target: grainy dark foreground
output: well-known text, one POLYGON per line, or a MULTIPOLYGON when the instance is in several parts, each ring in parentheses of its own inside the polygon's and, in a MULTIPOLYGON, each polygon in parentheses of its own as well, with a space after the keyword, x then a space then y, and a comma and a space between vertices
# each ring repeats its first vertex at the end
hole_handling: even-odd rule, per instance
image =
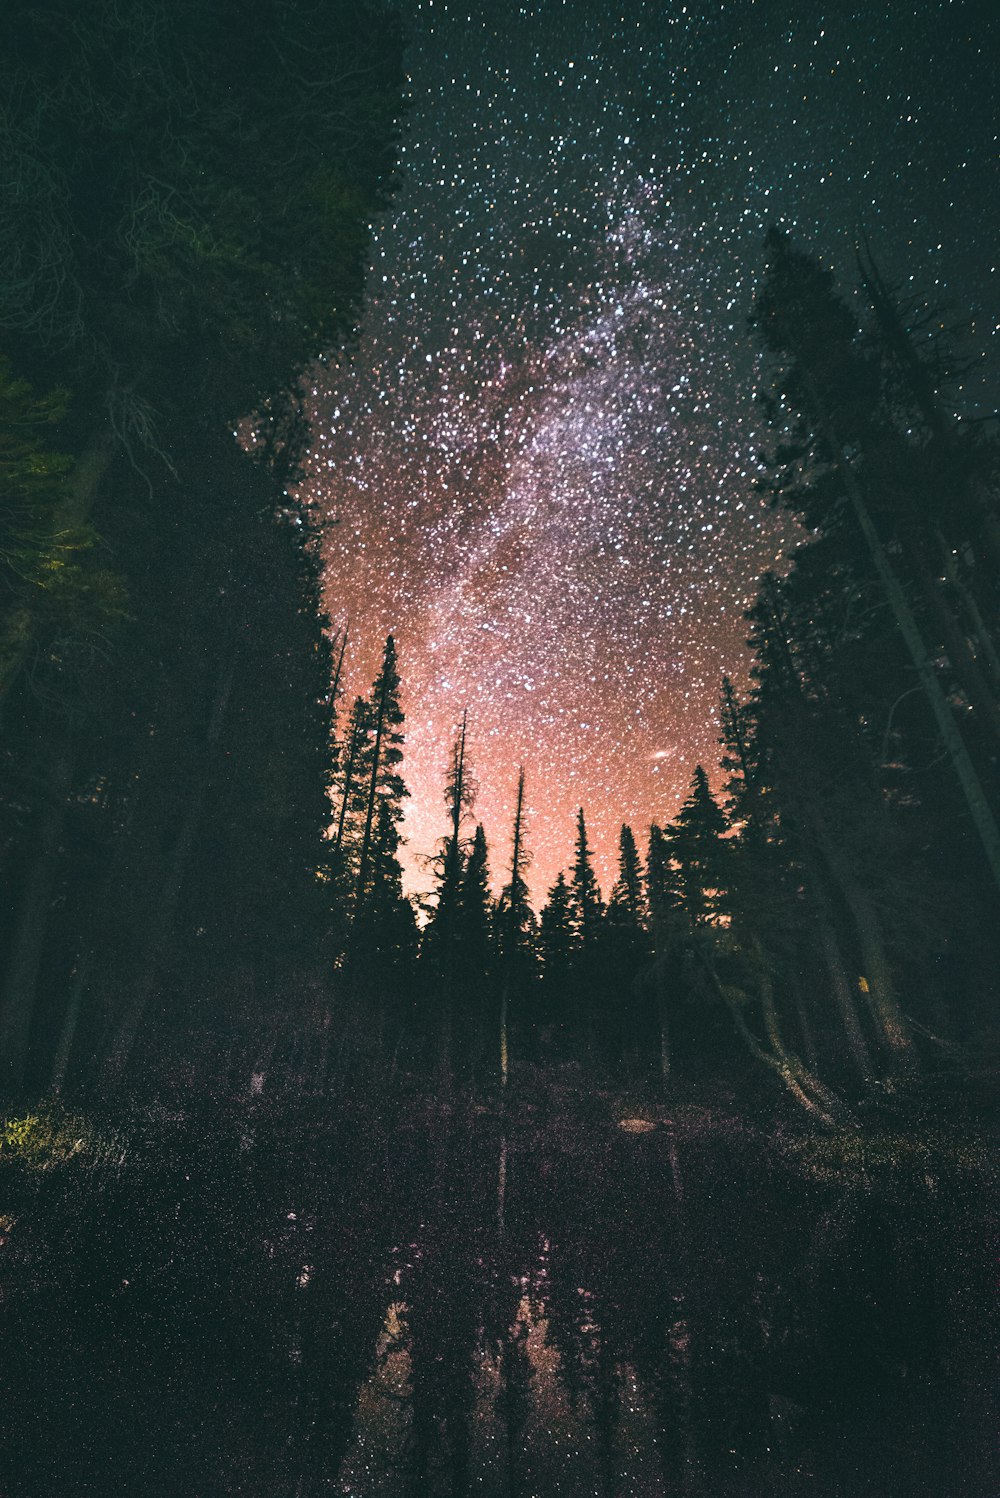
POLYGON ((458 1098, 448 1109, 416 1094, 377 1111, 364 1105, 319 1113, 257 1102, 226 1115, 133 1119, 126 1130, 72 1115, 38 1114, 0 1152, 2 1203, 0 1408, 4 1498, 161 1497, 486 1494, 714 1495, 983 1495, 992 1491, 989 1284, 989 1157, 979 1130, 930 1119, 905 1130, 888 1119, 848 1135, 813 1135, 689 1101, 671 1107, 583 1089, 568 1075, 530 1078, 505 1111, 458 1098))

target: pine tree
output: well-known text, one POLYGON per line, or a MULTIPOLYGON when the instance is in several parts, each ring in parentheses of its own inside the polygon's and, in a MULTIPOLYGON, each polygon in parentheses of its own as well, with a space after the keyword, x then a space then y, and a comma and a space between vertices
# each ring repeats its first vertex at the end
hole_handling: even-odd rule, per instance
POLYGON ((375 829, 379 802, 385 802, 392 821, 397 824, 403 819, 402 801, 409 793, 398 770, 403 758, 404 716, 399 699, 400 679, 398 673, 394 637, 389 635, 386 641, 381 669, 375 680, 368 702, 370 717, 366 799, 355 890, 355 910, 362 908, 370 887, 372 838, 375 829))
POLYGON ((629 826, 623 825, 620 831, 618 876, 608 901, 608 916, 621 925, 628 925, 637 930, 644 929, 648 914, 643 884, 643 873, 633 832, 629 826))
POLYGON ((523 997, 526 986, 533 977, 536 920, 530 904, 528 888, 524 877, 531 860, 526 843, 526 829, 524 808, 525 774, 522 766, 519 771, 508 882, 503 888, 497 905, 496 926, 502 975, 499 1022, 499 1064, 501 1088, 506 1088, 509 1068, 509 1023, 512 1005, 523 997))
POLYGON ((438 880, 435 901, 421 942, 421 962, 437 1036, 439 1085, 445 1094, 451 1091, 455 1058, 453 1054, 455 1024, 459 1006, 461 976, 459 967, 458 940, 462 890, 467 860, 468 844, 462 829, 474 803, 476 791, 468 760, 467 747, 467 714, 463 715, 453 747, 445 785, 444 798, 448 813, 449 831, 442 840, 434 860, 438 880))
POLYGON ((536 922, 525 877, 531 858, 526 845, 526 828, 524 810, 525 777, 523 767, 519 772, 508 881, 502 889, 497 907, 497 930, 501 956, 506 965, 512 965, 520 971, 524 968, 523 960, 529 954, 534 937, 536 922))
POLYGON ((560 872, 548 893, 547 902, 542 911, 540 921, 540 950, 543 982, 547 996, 558 1004, 566 995, 575 949, 575 935, 573 919, 571 891, 564 872, 560 872))
POLYGON ((634 1052, 636 1040, 636 979, 649 958, 648 912, 643 884, 643 873, 633 831, 624 824, 620 831, 618 873, 610 895, 601 933, 600 976, 605 998, 598 1017, 606 1055, 625 1057, 634 1052))
POLYGON ((2 877, 23 894, 16 923, 0 916, 3 1062, 16 1089, 33 1030, 35 1081, 44 1081, 56 1032, 63 1074, 72 1052, 95 1070, 100 1046, 153 1063, 156 1050, 133 1045, 145 1010, 174 1008, 174 1030, 195 1014, 226 1036, 271 1002, 277 1015, 309 965, 329 962, 325 850, 315 844, 315 815, 328 818, 330 646, 314 570, 319 547, 306 510, 289 498, 304 446, 298 373, 355 328, 373 219, 390 186, 402 76, 399 32, 363 6, 282 4, 234 31, 226 7, 135 2, 87 9, 51 0, 0 18, 0 109, 12 155, 0 187, 0 257, 24 270, 0 284, 0 334, 14 371, 48 396, 19 411, 0 372, 0 458, 7 504, 0 528, 0 584, 13 586, 0 605, 0 697, 5 698, 2 877), (33 481, 9 469, 33 420, 33 481), (54 443, 43 436, 58 407, 66 410, 54 443), (47 1003, 46 1025, 32 1023, 36 999, 47 1003), (273 971, 283 965, 286 979, 277 999, 273 971))
MULTIPOLYGON (((290 391, 302 367, 353 331, 363 286, 370 226, 391 189, 395 147, 394 117, 402 90, 401 34, 382 12, 336 3, 317 10, 297 0, 249 17, 236 33, 228 8, 179 0, 167 7, 138 3, 81 10, 69 0, 48 0, 44 5, 0 12, 1 102, 9 169, 0 185, 0 260, 20 269, 0 282, 0 332, 20 372, 48 387, 58 379, 73 391, 76 463, 52 516, 53 536, 83 536, 101 500, 137 506, 117 456, 160 483, 180 463, 187 435, 207 416, 221 437, 251 410, 287 435, 290 391)), ((48 602, 40 591, 25 599, 18 635, 1 643, 0 693, 7 691, 46 631, 48 602)))
POLYGON ((648 913, 642 868, 633 832, 629 826, 623 825, 620 832, 618 874, 609 898, 604 925, 605 961, 612 979, 619 987, 630 985, 648 951, 648 913))
POLYGON ((653 824, 650 829, 646 865, 646 886, 650 931, 654 947, 658 951, 664 949, 671 938, 685 923, 679 868, 673 858, 669 836, 659 825, 653 824))
POLYGON ((456 1045, 458 1055, 475 1069, 484 1051, 496 998, 494 982, 497 966, 493 903, 490 891, 487 842, 482 824, 478 824, 464 865, 455 917, 455 1010, 457 1022, 456 1045))
POLYGON ((383 1002, 401 987, 410 974, 416 953, 417 931, 413 907, 403 894, 401 869, 398 857, 400 835, 388 799, 379 802, 371 862, 371 882, 367 900, 356 921, 351 940, 351 969, 355 983, 361 983, 377 999, 383 1002))
POLYGON ((572 916, 577 948, 578 965, 585 965, 593 959, 604 913, 604 905, 594 869, 588 839, 583 808, 579 808, 577 819, 577 836, 570 885, 572 900, 572 916))
POLYGON ((370 706, 364 697, 355 698, 342 743, 339 749, 332 777, 332 793, 334 802, 335 824, 332 838, 337 851, 345 860, 352 847, 356 858, 359 847, 357 820, 365 811, 366 762, 371 730, 370 706))
POLYGON ((679 867, 682 906, 693 928, 706 924, 714 924, 725 907, 725 896, 730 877, 727 851, 722 840, 727 828, 727 819, 712 794, 704 768, 698 764, 695 769, 690 793, 669 829, 670 850, 679 867))
MULTIPOLYGON (((821 954, 832 1006, 840 1018, 849 1055, 862 1080, 871 1081, 873 1067, 848 975, 841 934, 837 928, 833 899, 814 836, 797 837, 794 802, 784 798, 781 817, 776 814, 782 798, 767 778, 767 753, 760 709, 766 700, 765 671, 758 665, 759 690, 756 703, 741 706, 727 677, 723 679, 721 709, 723 768, 729 771, 728 791, 730 812, 741 824, 739 839, 733 850, 738 898, 733 902, 739 925, 756 933, 765 948, 786 954, 785 986, 794 992, 799 1030, 809 1036, 814 1020, 798 985, 797 971, 806 964, 808 948, 821 954)), ((808 747, 805 737, 797 731, 795 758, 801 768, 808 747)), ((774 623, 775 590, 773 583, 766 589, 768 616, 774 623)), ((787 686, 788 651, 779 651, 787 686)), ((807 815, 815 822, 822 815, 818 801, 807 815)), ((770 652, 758 634, 762 662, 770 652)))
POLYGON ((339 759, 339 746, 338 733, 340 714, 339 704, 342 694, 342 678, 349 636, 347 626, 337 634, 331 635, 329 643, 332 655, 335 660, 331 685, 330 698, 331 734, 331 782, 339 759))
POLYGON ((679 987, 678 976, 680 970, 679 949, 689 926, 684 913, 679 869, 672 857, 669 837, 658 824, 650 826, 646 866, 646 883, 649 943, 653 960, 639 978, 640 993, 646 995, 652 1015, 652 1028, 656 1038, 660 1076, 665 1088, 669 1082, 672 1062, 670 1007, 679 987))
POLYGON ((456 919, 456 966, 459 987, 472 999, 491 978, 494 960, 493 908, 490 890, 487 842, 482 824, 477 824, 471 849, 467 858, 461 882, 456 919))
POLYGON ((449 828, 432 861, 437 877, 434 903, 425 928, 422 950, 422 961, 437 983, 444 984, 450 995, 454 986, 454 970, 456 927, 468 847, 463 828, 475 801, 476 789, 468 762, 467 745, 467 718, 464 713, 453 747, 444 792, 449 828))
MULTIPOLYGON (((914 1058, 909 1028, 896 997, 880 907, 905 860, 898 822, 879 782, 879 772, 858 721, 856 704, 864 663, 842 678, 845 635, 827 636, 811 590, 800 593, 800 560, 787 578, 764 577, 759 600, 751 611, 756 687, 746 709, 723 702, 723 723, 732 799, 745 821, 739 837, 726 842, 730 881, 727 903, 733 941, 747 960, 746 979, 760 997, 768 1043, 754 1051, 830 1117, 838 1110, 831 1096, 822 1101, 816 1062, 805 1068, 786 1039, 797 1024, 806 1054, 816 1058, 812 1020, 836 1013, 842 1027, 841 1046, 862 1078, 869 1080, 874 1069, 848 975, 848 963, 860 961, 865 984, 858 982, 891 1071, 910 1070, 914 1058), (796 977, 809 953, 820 954, 829 992, 816 988, 821 1003, 807 1002, 796 977)), ((909 900, 917 901, 920 889, 907 874, 909 900)))

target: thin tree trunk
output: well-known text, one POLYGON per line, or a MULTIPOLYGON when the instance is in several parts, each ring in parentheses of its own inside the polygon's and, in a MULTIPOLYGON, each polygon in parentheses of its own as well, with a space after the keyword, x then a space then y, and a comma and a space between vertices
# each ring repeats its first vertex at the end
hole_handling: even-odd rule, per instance
POLYGON ((865 969, 865 984, 862 989, 875 1022, 877 1035, 887 1051, 894 1069, 912 1072, 917 1061, 910 1029, 896 996, 878 922, 868 894, 851 872, 848 860, 841 855, 821 816, 813 806, 808 815, 814 836, 823 856, 824 862, 853 920, 865 969))
POLYGON ((348 640, 348 630, 346 625, 340 640, 340 648, 331 686, 331 713, 335 722, 336 714, 337 700, 340 694, 340 684, 348 640))
POLYGON ((347 762, 344 769, 344 777, 343 790, 335 839, 335 846, 338 851, 342 848, 348 804, 351 792, 353 790, 355 765, 357 757, 357 747, 353 737, 350 741, 350 750, 347 762))
POLYGON ((509 983, 505 982, 501 997, 499 1027, 499 1055, 501 1095, 504 1097, 508 1081, 509 1067, 508 1038, 509 983))
POLYGON ((128 994, 124 1011, 116 1030, 106 1066, 111 1077, 117 1081, 124 1075, 158 975, 162 957, 171 936, 191 853, 203 811, 205 786, 200 780, 188 801, 171 852, 165 877, 147 938, 142 971, 128 994))
POLYGON ((446 848, 443 878, 439 899, 440 938, 443 944, 442 981, 443 990, 439 1039, 438 1073, 440 1089, 446 1097, 452 1094, 454 1080, 453 1053, 454 1045, 456 997, 455 991, 456 941, 456 923, 458 915, 462 875, 461 830, 463 808, 466 797, 465 763, 467 728, 467 714, 463 713, 460 734, 455 746, 453 779, 449 782, 451 835, 446 848))
POLYGON ((365 888, 371 849, 371 841, 380 765, 382 739, 385 725, 386 699, 388 689, 387 678, 383 666, 383 679, 379 698, 378 715, 373 749, 372 766, 366 810, 366 815, 355 894, 355 917, 359 913, 364 900, 365 888))
POLYGON ((792 989, 796 1018, 806 1061, 811 1071, 815 1074, 819 1065, 819 1058, 815 1038, 800 984, 793 976, 790 983, 792 989))
POLYGON ((751 942, 758 964, 758 990, 765 1030, 775 1056, 780 1064, 778 1069, 793 1092, 798 1087, 831 1122, 836 1122, 840 1102, 814 1073, 808 1069, 794 1053, 789 1051, 783 1036, 774 996, 773 982, 766 958, 756 938, 751 942))
POLYGON ((800 1062, 786 1051, 781 1035, 769 980, 764 972, 758 974, 758 990, 766 1033, 771 1044, 770 1050, 763 1046, 748 1026, 739 1005, 721 983, 710 960, 705 959, 703 964, 715 991, 729 1012, 738 1032, 752 1055, 778 1074, 786 1087, 806 1111, 827 1127, 836 1127, 838 1103, 831 1092, 805 1071, 800 1062))
POLYGON ((67 738, 57 750, 45 791, 45 804, 38 824, 36 850, 18 907, 0 1011, 0 1086, 9 1096, 18 1097, 23 1088, 36 999, 37 982, 42 961, 49 916, 59 865, 60 844, 76 760, 67 738))

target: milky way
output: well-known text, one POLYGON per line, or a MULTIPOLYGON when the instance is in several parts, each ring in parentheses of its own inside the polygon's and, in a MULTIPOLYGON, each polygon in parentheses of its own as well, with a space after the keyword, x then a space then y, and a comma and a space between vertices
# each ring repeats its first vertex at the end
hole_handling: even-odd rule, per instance
MULTIPOLYGON (((850 278, 852 238, 863 223, 888 273, 934 298, 949 293, 975 318, 970 347, 982 354, 996 330, 997 297, 982 209, 995 185, 995 38, 973 33, 975 8, 942 3, 870 9, 777 4, 459 5, 426 2, 409 10, 412 105, 402 154, 403 186, 376 237, 364 331, 358 350, 316 374, 314 447, 304 493, 326 519, 328 603, 335 624, 349 621, 348 694, 368 688, 386 632, 397 634, 407 707, 407 883, 428 887, 421 861, 443 831, 442 779, 455 726, 465 708, 495 877, 503 871, 518 764, 526 766, 535 903, 570 856, 575 808, 584 805, 605 884, 623 819, 639 831, 674 815, 698 760, 715 767, 719 678, 745 674, 743 615, 762 570, 776 566, 797 537, 754 493, 757 362, 745 328, 767 224, 778 219, 850 278)), ((964 395, 972 409, 986 396, 976 373, 964 395)))

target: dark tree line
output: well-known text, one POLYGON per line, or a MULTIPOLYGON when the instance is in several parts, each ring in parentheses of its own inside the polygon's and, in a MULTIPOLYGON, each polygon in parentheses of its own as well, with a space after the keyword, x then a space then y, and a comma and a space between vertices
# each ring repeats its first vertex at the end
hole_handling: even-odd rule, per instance
POLYGON ((317 536, 309 513, 287 498, 306 436, 299 382, 306 366, 353 335, 372 224, 392 188, 403 76, 398 25, 380 5, 273 0, 251 8, 225 0, 102 0, 83 8, 63 0, 6 6, 0 19, 0 119, 5 165, 0 191, 0 715, 0 856, 7 895, 0 920, 0 1062, 4 1091, 138 1080, 152 1064, 184 1067, 191 1025, 266 1045, 254 1032, 279 1005, 305 1011, 337 940, 322 833, 327 822, 332 652, 322 610, 317 536))

